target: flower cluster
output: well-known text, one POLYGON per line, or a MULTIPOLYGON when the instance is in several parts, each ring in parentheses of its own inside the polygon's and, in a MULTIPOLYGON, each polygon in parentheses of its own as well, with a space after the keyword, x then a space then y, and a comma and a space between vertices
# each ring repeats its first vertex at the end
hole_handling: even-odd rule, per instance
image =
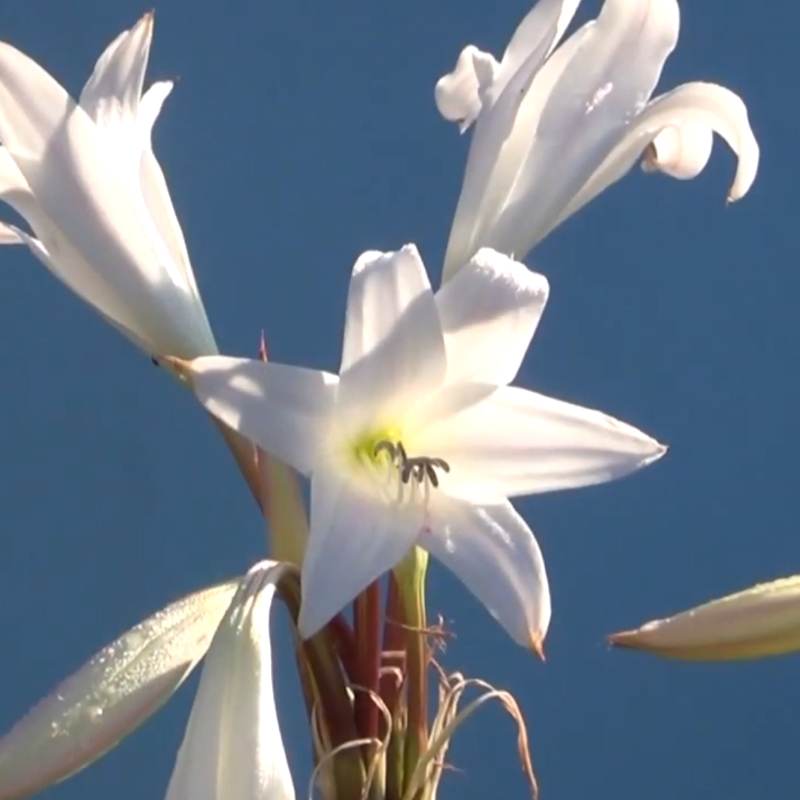
MULTIPOLYGON (((739 160, 728 200, 742 198, 756 177, 759 153, 741 98, 719 85, 694 82, 652 98, 665 61, 678 40, 677 0, 605 0, 598 17, 564 38, 579 0, 539 0, 516 30, 500 60, 470 44, 434 89, 439 112, 473 137, 438 288, 434 288, 416 246, 360 255, 351 272, 339 374, 267 361, 220 355, 195 282, 186 246, 149 134, 172 84, 161 81, 142 91, 154 24, 149 13, 103 52, 77 103, 42 67, 9 44, 0 43, 0 197, 24 218, 30 230, 0 222, 0 244, 24 244, 55 276, 194 394, 220 427, 270 527, 270 556, 240 578, 185 597, 129 630, 53 691, 0 741, 0 800, 26 796, 76 772, 100 756, 164 703, 204 657, 202 676, 166 799, 250 800, 294 797, 273 696, 269 615, 275 596, 289 607, 297 635, 296 656, 313 736, 316 790, 327 798, 435 798, 449 739, 462 722, 487 699, 499 699, 519 725, 521 762, 535 789, 522 718, 512 697, 486 684, 442 671, 434 655, 444 630, 428 623, 424 579, 429 554, 445 564, 518 644, 542 656, 552 608, 544 558, 533 532, 511 502, 516 497, 604 483, 631 473, 663 457, 667 447, 623 421, 513 384, 549 298, 549 281, 519 262, 542 238, 635 165, 683 179, 697 176, 709 159, 714 131, 725 139, 739 160), (438 675, 439 711, 429 722, 429 675, 438 675), (459 712, 464 692, 471 685, 483 690, 480 698, 459 712), (310 509, 303 507, 300 480, 310 483, 310 509)), ((681 617, 613 637, 614 644, 675 651, 687 637, 703 650, 703 631, 681 617)), ((736 611, 749 601, 732 599, 704 616, 722 620, 730 650, 736 650, 736 611)))

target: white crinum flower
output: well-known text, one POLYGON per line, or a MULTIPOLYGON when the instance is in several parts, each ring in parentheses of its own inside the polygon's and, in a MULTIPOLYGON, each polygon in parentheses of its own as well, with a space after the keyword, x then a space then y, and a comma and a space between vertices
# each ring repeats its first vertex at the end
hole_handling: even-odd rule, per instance
POLYGON ((299 623, 300 634, 309 637, 371 582, 398 563, 414 544, 426 549, 452 570, 520 644, 539 647, 550 620, 550 598, 542 555, 530 529, 506 498, 594 484, 621 477, 661 457, 666 448, 637 430, 606 415, 507 385, 515 377, 547 301, 547 279, 495 251, 482 250, 434 296, 418 250, 410 245, 394 253, 366 252, 355 264, 350 285, 340 375, 279 364, 223 357, 201 358, 182 366, 201 401, 212 414, 312 480, 310 533, 302 566, 303 595, 299 623))
POLYGON ((96 760, 147 719, 171 696, 205 654, 206 659, 197 694, 165 800, 292 800, 295 796, 279 728, 273 692, 269 616, 277 584, 287 565, 262 561, 243 578, 189 595, 150 617, 107 646, 43 700, 0 741, 0 800, 13 800, 27 796, 60 781, 96 760))
POLYGON ((189 357, 218 352, 201 300, 182 234, 162 172, 151 148, 151 129, 173 83, 157 82, 141 95, 153 29, 153 14, 147 14, 130 30, 117 37, 100 58, 76 105, 61 85, 31 59, 8 44, 0 42, 0 186, 0 199, 12 206, 29 223, 34 235, 0 222, 0 244, 22 243, 72 290, 147 353, 172 353, 189 357))
POLYGON ((728 197, 731 202, 744 196, 755 178, 760 154, 743 102, 734 92, 713 83, 691 82, 650 100, 667 58, 677 43, 680 15, 676 0, 605 0, 600 14, 558 46, 581 0, 539 0, 517 29, 500 61, 471 45, 462 50, 453 72, 438 80, 435 93, 438 108, 445 118, 458 123, 462 132, 475 123, 466 170, 445 258, 444 277, 448 278, 481 247, 490 247, 522 258, 556 226, 625 174, 644 153, 642 167, 683 179, 695 177, 710 159, 713 131, 723 137, 738 157, 737 172, 728 197))

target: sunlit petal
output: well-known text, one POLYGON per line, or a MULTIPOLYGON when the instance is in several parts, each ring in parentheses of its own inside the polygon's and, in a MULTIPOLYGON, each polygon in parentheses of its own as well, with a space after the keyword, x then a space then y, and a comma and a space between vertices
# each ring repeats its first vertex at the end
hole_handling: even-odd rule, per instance
POLYGON ((670 658, 694 660, 725 660, 761 658, 800 650, 800 575, 767 583, 712 601, 665 619, 649 622, 635 630, 614 634, 608 640, 615 646, 644 650, 670 658))
POLYGON ((344 471, 332 469, 313 474, 311 486, 311 528, 302 568, 302 602, 298 624, 301 635, 306 638, 314 634, 369 584, 397 564, 413 545, 423 525, 423 517, 419 509, 405 507, 399 503, 391 507, 392 490, 397 491, 397 486, 387 486, 385 495, 344 471))
POLYGON ((169 698, 205 653, 238 585, 236 580, 185 597, 139 624, 102 650, 35 707, 0 741, 0 800, 23 797, 62 780, 100 757, 153 713, 169 698))
POLYGON ((441 478, 445 491, 459 497, 479 502, 597 484, 616 479, 647 465, 662 456, 666 450, 664 446, 635 428, 597 411, 578 406, 515 387, 504 387, 497 390, 489 399, 431 427, 425 434, 425 451, 448 461, 452 470, 441 478))
POLYGON ((441 499, 437 504, 436 512, 445 521, 433 525, 432 529, 421 536, 419 543, 454 573, 519 644, 540 652, 550 622, 551 610, 549 587, 542 554, 530 528, 507 501, 496 505, 480 506, 464 501, 441 499))
POLYGON ((340 372, 343 373, 384 341, 411 304, 418 300, 421 295, 429 295, 431 291, 427 273, 416 248, 409 246, 391 254, 370 250, 361 255, 354 265, 349 286, 340 372))
POLYGON ((257 444, 264 450, 304 474, 308 474, 314 466, 331 410, 335 401, 338 377, 325 372, 254 360, 209 356, 191 361, 191 381, 197 397, 207 410, 231 428, 257 444))
POLYGON ((547 302, 550 287, 545 277, 529 270, 522 264, 492 250, 482 249, 449 281, 436 293, 436 301, 444 334, 447 354, 447 382, 476 381, 503 385, 512 382, 518 371, 547 302))
POLYGON ((264 561, 249 572, 217 631, 203 667, 200 683, 165 800, 293 800, 295 796, 278 723, 272 676, 272 653, 270 639, 270 611, 277 583, 287 566, 264 561))
MULTIPOLYGON (((709 135, 697 133, 703 128, 717 133, 724 138, 738 158, 736 174, 728 195, 728 201, 738 200, 746 194, 756 177, 760 154, 759 147, 749 123, 746 107, 737 95, 724 87, 713 84, 696 82, 683 85, 653 100, 634 121, 625 135, 586 184, 570 203, 561 216, 559 222, 576 211, 630 170, 652 142, 667 131, 693 132, 694 137, 709 135)), ((703 153, 701 149, 692 156, 696 164, 700 164, 703 153)), ((703 141, 695 138, 692 147, 703 148, 703 141)), ((692 177, 688 172, 678 177, 692 177)), ((658 165, 649 160, 650 167, 658 165)), ((676 135, 666 133, 667 138, 676 135)))
POLYGON ((202 305, 199 292, 180 224, 174 209, 163 172, 152 150, 151 137, 152 128, 164 102, 171 92, 174 84, 170 81, 162 81, 152 84, 141 100, 139 106, 138 129, 141 151, 138 176, 145 205, 150 216, 174 263, 181 272, 190 293, 197 298, 197 309, 207 330, 207 335, 213 343, 213 336, 202 305))
MULTIPOLYGON (((520 151, 512 163, 519 165, 512 189, 505 202, 502 214, 482 243, 521 258, 555 226, 565 208, 602 163, 629 126, 632 117, 644 106, 657 83, 666 59, 676 44, 679 27, 679 15, 676 0, 606 0, 597 19, 583 37, 580 45, 552 88, 534 130, 528 129, 528 141, 519 140, 520 151)), ((538 87, 535 81, 528 94, 535 96, 538 87)))
POLYGON ((538 69, 557 46, 575 14, 581 0, 538 0, 519 25, 506 48, 502 60, 502 70, 495 90, 498 94, 504 90, 510 78, 524 65, 533 66, 538 69))
MULTIPOLYGON (((388 272, 387 285, 402 285, 413 287, 403 298, 406 304, 390 329, 380 338, 383 328, 380 318, 385 306, 376 290, 365 296, 370 303, 364 307, 362 319, 355 322, 353 329, 362 333, 351 333, 348 338, 354 342, 377 341, 376 345, 365 355, 342 372, 337 402, 337 411, 348 424, 361 425, 368 414, 377 422, 379 417, 395 418, 441 385, 444 380, 447 366, 444 340, 435 300, 421 259, 415 246, 408 245, 399 251, 371 259, 370 268, 377 273, 370 284, 378 288, 381 282, 378 274, 388 272), (408 282, 392 277, 392 273, 407 272, 414 276, 408 282)), ((357 345, 347 345, 351 353, 356 351, 357 345)))

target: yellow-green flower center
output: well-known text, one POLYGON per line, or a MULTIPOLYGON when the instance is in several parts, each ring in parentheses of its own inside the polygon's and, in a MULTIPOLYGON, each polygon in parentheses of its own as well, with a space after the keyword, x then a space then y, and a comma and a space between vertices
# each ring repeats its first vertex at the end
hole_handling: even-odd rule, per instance
POLYGON ((401 433, 398 427, 386 427, 373 429, 365 432, 354 441, 351 446, 351 453, 356 462, 361 465, 368 464, 378 467, 390 465, 392 460, 389 452, 385 449, 379 448, 378 445, 383 442, 397 445, 401 439, 401 433))

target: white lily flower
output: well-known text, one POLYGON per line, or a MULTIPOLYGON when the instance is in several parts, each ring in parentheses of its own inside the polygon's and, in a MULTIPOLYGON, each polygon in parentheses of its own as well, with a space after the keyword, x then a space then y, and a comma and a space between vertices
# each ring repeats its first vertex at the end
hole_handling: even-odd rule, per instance
POLYGON ((475 123, 466 170, 445 258, 444 279, 448 278, 481 247, 490 247, 522 258, 554 228, 627 172, 644 153, 643 167, 683 179, 695 177, 710 159, 713 131, 723 137, 739 159, 736 174, 727 199, 738 200, 749 190, 758 169, 759 151, 743 101, 731 91, 713 83, 691 82, 650 100, 666 60, 678 41, 679 9, 676 0, 605 0, 599 15, 558 46, 581 0, 539 0, 517 29, 500 61, 471 45, 461 52, 455 70, 438 81, 435 92, 436 103, 444 118, 458 123, 462 132, 475 123))
POLYGON ((422 261, 414 245, 392 253, 366 252, 355 264, 350 285, 340 375, 274 363, 211 356, 178 365, 209 412, 312 480, 310 532, 302 566, 303 597, 298 626, 304 638, 312 635, 371 582, 396 565, 414 544, 426 549, 452 570, 519 643, 539 649, 550 621, 550 599, 543 558, 531 530, 506 498, 588 485, 619 478, 659 458, 667 449, 643 433, 601 413, 506 385, 515 377, 548 298, 547 279, 495 251, 482 250, 434 296, 422 261))
POLYGON ((64 779, 94 762, 153 714, 172 695, 210 648, 185 737, 167 793, 167 800, 287 800, 295 797, 278 725, 273 693, 269 631, 269 612, 276 584, 288 566, 272 562, 261 562, 240 581, 233 581, 189 595, 150 617, 104 648, 24 717, 0 742, 0 800, 24 798, 64 779))
POLYGON ((162 172, 151 148, 151 129, 173 84, 168 81, 155 83, 141 95, 153 29, 153 14, 147 14, 130 30, 120 34, 102 54, 76 105, 61 85, 31 59, 7 43, 0 43, 0 197, 28 222, 34 235, 0 222, 0 244, 23 243, 58 278, 147 353, 173 353, 189 357, 218 352, 201 300, 182 234, 162 172))

